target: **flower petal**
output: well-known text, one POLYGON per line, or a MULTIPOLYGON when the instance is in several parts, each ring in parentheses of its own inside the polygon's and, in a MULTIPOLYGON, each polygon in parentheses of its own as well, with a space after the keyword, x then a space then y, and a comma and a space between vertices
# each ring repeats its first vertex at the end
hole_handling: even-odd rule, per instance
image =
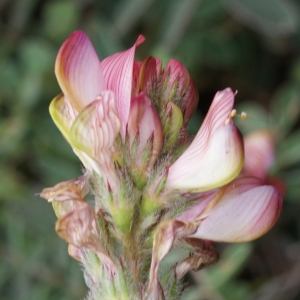
POLYGON ((73 180, 65 181, 57 184, 53 187, 43 189, 43 190, 40 194, 41 197, 45 198, 48 202, 52 202, 53 208, 57 217, 60 218, 66 215, 75 209, 79 206, 85 203, 85 201, 83 198, 88 192, 87 173, 85 175, 73 180))
POLYGON ((243 165, 244 153, 242 136, 236 127, 230 121, 230 113, 233 107, 234 97, 232 90, 228 88, 221 92, 218 92, 215 97, 208 113, 198 133, 189 147, 169 169, 169 174, 167 183, 167 187, 171 189, 179 189, 197 192, 208 190, 218 187, 227 183, 236 177, 241 170, 243 165))
POLYGON ((59 236, 66 241, 71 244, 78 247, 85 245, 89 242, 92 231, 92 223, 94 216, 93 211, 87 203, 83 203, 75 208, 75 209, 66 215, 56 221, 56 230, 59 236))
POLYGON ((92 44, 84 32, 80 31, 77 31, 72 34, 69 37, 62 45, 58 54, 55 65, 55 73, 59 84, 63 92, 77 111, 81 111, 85 106, 92 102, 101 91, 105 89, 105 84, 100 62, 92 44))
POLYGON ((264 130, 260 130, 250 134, 246 136, 244 140, 245 148, 245 161, 243 169, 243 174, 250 176, 254 176, 264 180, 266 179, 267 173, 273 164, 275 157, 275 151, 274 140, 272 135, 270 131, 264 130))
POLYGON ((106 151, 111 151, 118 133, 119 133, 121 124, 116 113, 116 107, 113 93, 110 91, 106 91, 101 93, 99 97, 84 109, 78 116, 72 126, 70 136, 72 142, 79 150, 83 151, 98 162, 103 161, 103 153, 106 151))
POLYGON ((70 129, 78 113, 72 106, 66 97, 62 94, 59 95, 53 99, 49 107, 50 114, 55 124, 59 129, 63 135, 66 140, 71 144, 69 135, 70 133, 70 129))
POLYGON ((41 197, 45 199, 49 202, 56 201, 81 200, 87 194, 89 190, 87 181, 88 181, 86 174, 85 175, 78 178, 66 181, 61 182, 52 187, 48 188, 44 188, 40 194, 41 197))
POLYGON ((221 189, 214 199, 206 208, 199 217, 203 219, 196 233, 191 236, 202 239, 223 242, 244 242, 253 240, 264 234, 271 229, 278 219, 282 206, 282 199, 280 195, 274 187, 261 185, 261 181, 253 177, 243 177, 235 180, 221 189))
POLYGON ((133 69, 135 50, 137 46, 144 42, 145 38, 140 34, 135 44, 129 49, 123 52, 117 53, 104 59, 101 63, 102 68, 106 83, 106 88, 113 91, 115 95, 118 115, 122 123, 121 134, 124 139, 125 136, 126 126, 128 119, 129 113, 132 88, 133 69))
POLYGON ((242 137, 238 129, 231 123, 216 130, 207 142, 205 149, 199 155, 190 147, 183 154, 170 168, 166 186, 170 189, 178 189, 193 192, 198 192, 210 190, 226 184, 235 178, 241 170, 243 165, 243 158, 244 154, 243 149, 243 142, 242 137))

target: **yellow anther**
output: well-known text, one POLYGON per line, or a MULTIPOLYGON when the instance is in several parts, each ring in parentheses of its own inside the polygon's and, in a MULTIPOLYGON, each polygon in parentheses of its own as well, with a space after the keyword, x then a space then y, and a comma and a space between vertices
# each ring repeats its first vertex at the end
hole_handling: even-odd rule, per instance
POLYGON ((96 100, 101 100, 102 98, 99 94, 96 98, 96 100))
POLYGON ((230 116, 233 117, 236 115, 236 109, 233 109, 231 112, 230 116))
POLYGON ((242 112, 240 118, 242 119, 240 120, 245 120, 247 116, 247 113, 246 112, 242 112))

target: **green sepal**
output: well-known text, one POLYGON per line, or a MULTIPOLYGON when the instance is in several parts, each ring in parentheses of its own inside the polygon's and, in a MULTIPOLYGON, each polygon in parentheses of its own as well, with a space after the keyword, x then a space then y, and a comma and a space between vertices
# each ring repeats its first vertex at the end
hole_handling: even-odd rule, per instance
POLYGON ((163 131, 165 135, 165 142, 163 148, 163 152, 165 152, 171 149, 178 139, 180 132, 180 130, 183 124, 183 116, 181 110, 177 105, 172 102, 168 102, 165 108, 165 113, 164 111, 165 117, 164 116, 165 122, 162 122, 163 126, 163 131))

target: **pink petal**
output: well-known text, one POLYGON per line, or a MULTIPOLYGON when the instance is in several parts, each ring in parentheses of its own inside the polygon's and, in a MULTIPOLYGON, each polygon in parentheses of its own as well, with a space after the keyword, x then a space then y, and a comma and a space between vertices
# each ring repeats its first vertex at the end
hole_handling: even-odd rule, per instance
POLYGON ((75 209, 66 215, 56 221, 56 230, 59 236, 66 241, 71 244, 78 247, 85 245, 89 241, 92 230, 92 223, 94 215, 92 210, 87 203, 83 203, 75 208, 75 209))
POLYGON ((195 202, 186 210, 179 215, 176 219, 182 221, 192 221, 198 218, 199 215, 203 212, 210 202, 214 199, 218 192, 218 188, 214 190, 208 191, 200 194, 195 202))
POLYGON ((111 152, 116 137, 120 130, 121 125, 117 115, 114 96, 111 91, 105 91, 100 94, 99 99, 94 101, 81 112, 73 123, 70 134, 71 140, 77 149, 83 151, 98 162, 103 162, 103 156, 106 151, 111 152))
POLYGON ((101 63, 106 84, 106 88, 113 91, 116 97, 117 111, 122 124, 121 133, 122 137, 125 138, 125 132, 129 114, 132 88, 133 68, 135 51, 137 46, 144 42, 145 38, 140 34, 135 44, 129 49, 123 52, 117 53, 104 59, 101 63))
POLYGON ((170 167, 166 187, 170 189, 179 189, 183 191, 194 192, 201 192, 216 188, 226 184, 235 178, 241 170, 243 165, 243 157, 244 153, 242 136, 236 127, 232 123, 217 129, 209 139, 205 148, 198 154, 194 152, 193 145, 191 145, 175 163, 170 167))
POLYGON ((55 73, 60 86, 63 92, 77 111, 81 111, 86 106, 93 101, 100 92, 105 89, 105 85, 100 63, 97 55, 89 39, 83 31, 77 31, 71 34, 61 47, 56 59, 55 68, 55 73))
POLYGON ((241 170, 243 163, 244 154, 242 137, 238 130, 231 122, 229 116, 232 110, 234 100, 234 96, 231 90, 228 88, 223 91, 217 93, 206 117, 198 133, 189 147, 170 168, 167 183, 167 187, 171 189, 178 189, 196 192, 204 191, 218 187, 227 183, 235 178, 241 170))
POLYGON ((245 150, 245 161, 243 170, 243 174, 250 176, 254 176, 259 178, 265 180, 268 172, 274 162, 275 157, 274 140, 272 135, 270 131, 265 130, 261 130, 252 133, 246 136, 244 140, 245 150))
POLYGON ((162 124, 158 114, 150 99, 143 93, 141 93, 137 96, 132 98, 131 103, 130 113, 128 121, 127 131, 129 136, 131 147, 133 142, 137 135, 139 135, 139 143, 138 150, 136 158, 137 162, 141 162, 144 154, 145 156, 145 150, 152 136, 152 151, 151 156, 149 159, 148 166, 152 167, 154 164, 161 148, 163 140, 162 124))
POLYGON ((203 239, 222 242, 244 242, 253 240, 264 234, 271 229, 278 219, 282 206, 282 198, 274 187, 261 185, 258 179, 251 177, 243 177, 235 180, 220 190, 219 194, 206 208, 198 218, 202 218, 203 220, 193 237, 203 239))
POLYGON ((96 100, 83 109, 74 122, 70 132, 70 139, 72 144, 78 151, 80 158, 88 170, 92 170, 104 178, 105 182, 109 184, 112 189, 117 192, 119 179, 118 181, 115 171, 112 155, 114 152, 115 140, 120 131, 121 124, 116 112, 116 107, 113 91, 103 91, 96 100))

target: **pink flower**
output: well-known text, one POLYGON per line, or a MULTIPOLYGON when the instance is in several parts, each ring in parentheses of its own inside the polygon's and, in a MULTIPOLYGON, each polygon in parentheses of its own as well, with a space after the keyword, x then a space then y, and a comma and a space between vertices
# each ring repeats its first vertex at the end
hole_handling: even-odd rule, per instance
POLYGON ((233 123, 230 116, 234 103, 234 93, 229 88, 217 93, 201 127, 191 144, 186 150, 170 167, 166 186, 170 189, 178 189, 193 192, 197 192, 209 190, 223 185, 234 179, 239 173, 243 166, 244 158, 243 139, 239 131, 233 123))
MULTIPOLYGON (((171 60, 163 70, 160 59, 149 57, 142 62, 134 62, 135 48, 145 40, 141 35, 130 49, 113 55, 100 62, 88 37, 82 31, 75 31, 63 44, 56 59, 55 72, 63 93, 51 101, 50 110, 52 118, 87 170, 81 178, 60 183, 52 188, 44 189, 41 196, 52 202, 58 218, 56 229, 59 235, 69 243, 69 253, 85 265, 89 287, 99 292, 97 285, 107 284, 103 291, 112 291, 124 284, 113 284, 106 278, 122 280, 132 275, 123 271, 129 266, 134 268, 134 278, 129 279, 134 291, 145 292, 149 298, 164 298, 169 283, 163 288, 158 276, 159 263, 175 244, 188 246, 193 250, 188 258, 174 267, 174 280, 180 279, 190 268, 198 269, 216 260, 218 256, 209 241, 232 242, 250 241, 267 232, 277 222, 282 206, 282 199, 274 187, 265 185, 259 178, 244 176, 237 178, 244 165, 244 144, 242 136, 232 120, 234 101, 234 94, 230 88, 217 92, 199 131, 193 139, 188 138, 187 124, 198 103, 198 93, 186 68, 176 60, 171 60), (149 243, 153 242, 149 279, 140 271, 149 268, 149 243), (84 199, 89 188, 96 199, 92 208, 84 199)), ((262 171, 258 176, 262 178, 271 163, 258 157, 254 166, 262 171)), ((246 159, 245 174, 250 165, 246 147, 246 159)), ((137 296, 128 293, 128 300, 137 296)))
POLYGON ((112 157, 115 151, 115 139, 120 134, 124 140, 130 110, 134 56, 136 47, 144 41, 144 37, 140 36, 134 46, 128 50, 111 56, 100 62, 94 49, 88 37, 81 31, 75 31, 63 44, 58 54, 55 65, 56 76, 63 93, 55 98, 50 104, 50 113, 54 121, 64 136, 90 173, 95 172, 104 177, 106 182, 114 189, 118 189, 118 182, 114 169, 112 157))

